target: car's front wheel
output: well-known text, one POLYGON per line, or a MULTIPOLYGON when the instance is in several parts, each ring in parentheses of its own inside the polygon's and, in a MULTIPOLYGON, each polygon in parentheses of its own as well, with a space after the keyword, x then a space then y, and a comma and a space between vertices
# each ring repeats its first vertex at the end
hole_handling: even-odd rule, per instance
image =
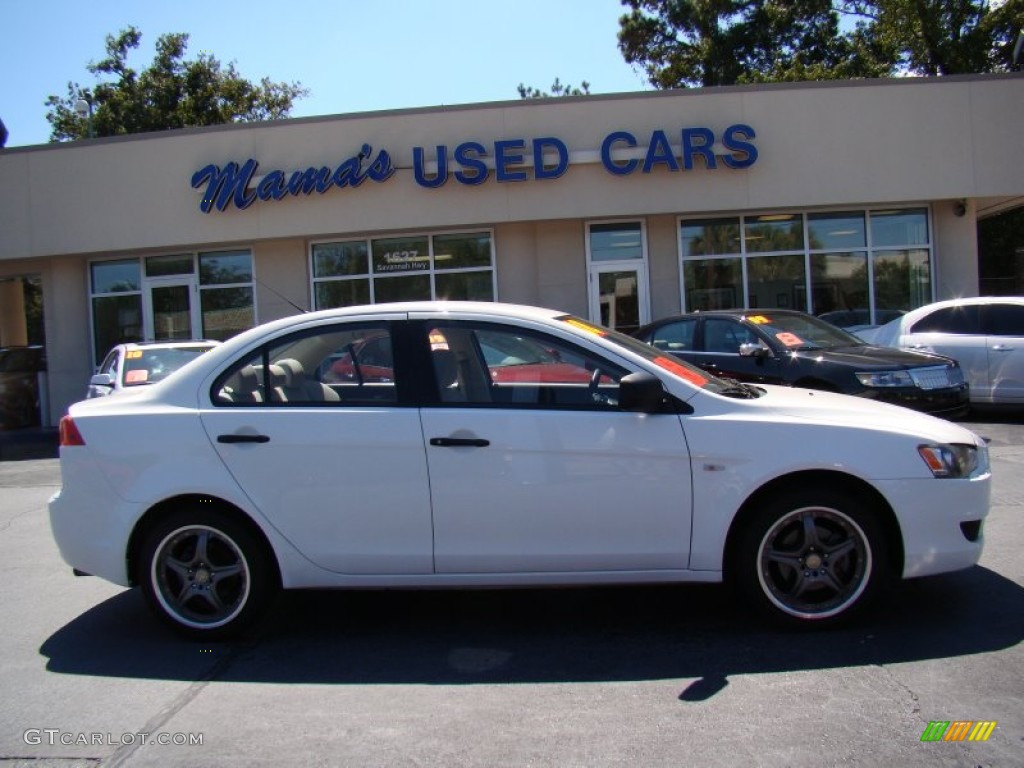
POLYGON ((138 561, 137 577, 148 604, 160 618, 182 634, 198 639, 224 639, 235 636, 257 619, 268 606, 277 586, 270 555, 262 541, 248 526, 217 510, 205 510, 201 513, 188 511, 178 512, 162 520, 150 530, 144 541, 138 561))
POLYGON ((823 626, 838 623, 866 607, 884 586, 890 575, 889 548, 875 510, 870 502, 856 494, 845 495, 826 488, 809 488, 778 495, 744 521, 731 562, 732 576, 737 586, 753 604, 763 612, 786 623, 823 626))

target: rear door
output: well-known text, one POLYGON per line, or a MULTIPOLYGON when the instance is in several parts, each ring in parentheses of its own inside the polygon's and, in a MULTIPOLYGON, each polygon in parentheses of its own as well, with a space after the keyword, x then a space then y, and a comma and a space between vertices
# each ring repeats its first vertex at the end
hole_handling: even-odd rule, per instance
POLYGON ((994 303, 983 308, 982 321, 986 336, 987 355, 992 402, 1003 404, 1024 403, 1024 306, 1010 303, 994 303))
POLYGON ((944 307, 939 308, 916 321, 902 338, 899 345, 906 348, 945 355, 958 361, 969 383, 971 400, 975 402, 992 402, 992 382, 989 363, 988 340, 983 330, 980 305, 969 304, 944 307))
POLYGON ((216 451, 241 488, 270 523, 311 561, 322 568, 348 574, 420 574, 432 572, 432 529, 426 461, 418 409, 403 396, 407 377, 397 370, 393 376, 339 378, 331 375, 333 365, 341 358, 359 368, 360 350, 372 348, 379 353, 373 361, 378 369, 386 368, 382 339, 400 333, 401 322, 384 321, 368 323, 336 323, 282 336, 240 359, 213 383, 213 405, 202 410, 202 422, 216 451))

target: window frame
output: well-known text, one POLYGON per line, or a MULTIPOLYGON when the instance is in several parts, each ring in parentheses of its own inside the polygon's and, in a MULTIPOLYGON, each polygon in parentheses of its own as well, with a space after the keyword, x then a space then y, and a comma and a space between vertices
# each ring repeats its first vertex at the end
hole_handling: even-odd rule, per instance
POLYGON ((377 282, 418 275, 427 276, 430 287, 430 300, 438 300, 437 283, 439 277, 460 274, 490 274, 490 299, 471 299, 482 301, 498 301, 497 264, 497 252, 493 228, 485 228, 451 229, 424 232, 392 233, 384 232, 364 235, 323 238, 309 241, 307 255, 310 294, 312 307, 316 310, 359 305, 349 304, 321 306, 318 300, 318 286, 324 284, 366 281, 369 306, 388 301, 377 302, 377 282), (382 241, 393 240, 410 240, 426 237, 428 250, 428 265, 426 269, 396 270, 392 272, 379 272, 375 270, 374 244, 382 241), (435 240, 460 235, 469 237, 486 235, 489 247, 489 264, 485 266, 460 267, 449 269, 437 268, 435 240), (316 273, 316 247, 324 245, 363 243, 366 253, 366 272, 318 277, 316 273))
POLYGON ((875 258, 882 254, 915 250, 928 252, 929 283, 927 293, 920 304, 903 308, 909 310, 934 301, 936 286, 936 247, 934 235, 935 214, 929 204, 909 204, 884 208, 878 206, 857 208, 849 206, 818 209, 786 209, 698 216, 678 215, 676 219, 676 239, 680 305, 682 314, 695 311, 687 300, 687 291, 709 290, 696 286, 690 287, 686 278, 687 265, 701 261, 739 259, 742 284, 736 288, 743 292, 734 309, 769 308, 789 308, 815 314, 819 311, 814 305, 815 290, 822 284, 815 284, 813 257, 834 254, 846 255, 863 254, 866 261, 867 308, 873 321, 885 307, 878 306, 875 287, 875 258), (750 283, 750 260, 774 255, 803 255, 804 267, 803 286, 794 286, 795 295, 790 307, 778 306, 777 296, 760 297, 756 307, 750 298, 758 292, 750 283), (747 238, 749 223, 761 217, 800 216, 803 235, 803 250, 750 251, 747 238), (683 226, 697 224, 711 226, 716 222, 739 224, 738 252, 688 255, 684 247, 690 238, 683 238, 683 226), (864 247, 854 246, 811 248, 810 236, 813 223, 827 218, 829 214, 848 218, 863 215, 864 247), (922 213, 925 217, 924 230, 926 242, 876 244, 873 240, 873 217, 879 218, 885 215, 922 213))

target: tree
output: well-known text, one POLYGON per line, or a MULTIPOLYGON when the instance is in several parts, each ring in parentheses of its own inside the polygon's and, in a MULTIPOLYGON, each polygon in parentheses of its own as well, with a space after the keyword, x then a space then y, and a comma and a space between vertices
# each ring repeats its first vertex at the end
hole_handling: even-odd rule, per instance
POLYGON ((518 87, 518 91, 522 99, 530 99, 556 97, 577 96, 590 95, 590 84, 586 81, 582 81, 579 88, 568 85, 561 84, 560 80, 557 76, 551 87, 551 93, 544 92, 534 87, 527 87, 521 83, 518 87))
POLYGON ((106 39, 106 59, 87 65, 88 72, 101 79, 93 88, 84 88, 76 82, 68 82, 66 97, 49 96, 45 104, 49 108, 47 119, 51 125, 51 141, 73 140, 89 136, 111 136, 177 128, 278 119, 288 115, 295 100, 309 94, 299 83, 275 83, 264 77, 257 86, 241 77, 232 62, 225 67, 210 52, 202 52, 193 60, 184 59, 189 36, 182 33, 165 34, 158 39, 153 63, 140 73, 129 67, 127 61, 130 51, 139 47, 142 33, 131 25, 116 36, 108 35, 106 39), (82 98, 90 105, 91 116, 80 117, 74 107, 82 98))
POLYGON ((858 21, 858 28, 891 51, 893 73, 932 76, 1008 71, 1014 68, 1013 48, 1024 21, 1024 0, 1006 0, 1002 2, 988 2, 984 0, 848 0, 839 4, 843 13, 858 21))
POLYGON ((626 61, 643 68, 651 84, 658 88, 729 85, 747 82, 842 79, 904 75, 935 75, 1004 71, 1014 68, 1013 47, 1024 20, 1024 0, 1005 0, 1001 4, 984 0, 621 0, 630 12, 620 17, 619 48, 626 61))

